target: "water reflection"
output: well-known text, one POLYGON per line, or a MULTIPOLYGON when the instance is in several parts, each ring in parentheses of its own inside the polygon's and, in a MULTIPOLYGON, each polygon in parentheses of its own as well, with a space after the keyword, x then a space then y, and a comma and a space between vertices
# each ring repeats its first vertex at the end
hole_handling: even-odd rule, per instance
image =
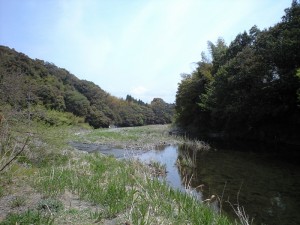
MULTIPOLYGON (((165 179, 172 187, 188 193, 195 198, 202 202, 203 201, 210 199, 211 196, 205 198, 203 195, 203 188, 204 186, 197 177, 196 167, 193 166, 181 165, 180 161, 184 158, 185 159, 191 155, 192 160, 194 155, 191 151, 186 152, 184 149, 177 146, 164 146, 164 149, 154 150, 148 151, 141 154, 136 155, 135 157, 143 162, 148 163, 156 161, 166 166, 167 173, 165 179)), ((206 201, 208 203, 218 212, 219 208, 216 199, 212 199, 210 202, 206 201)))
POLYGON ((177 150, 178 152, 178 146, 164 146, 164 148, 157 150, 153 150, 145 152, 141 154, 136 155, 135 158, 136 158, 142 161, 142 162, 149 163, 152 161, 156 161, 162 164, 165 164, 167 172, 166 177, 167 182, 173 187, 180 188, 178 189, 184 190, 184 186, 182 184, 182 180, 178 171, 178 169, 176 165, 176 161, 178 156, 177 150))
MULTIPOLYGON (((247 214, 254 219, 254 224, 289 224, 293 225, 300 224, 300 168, 298 164, 294 163, 299 158, 298 152, 293 158, 293 160, 288 159, 287 154, 258 151, 234 151, 230 149, 223 150, 219 147, 217 151, 207 151, 194 153, 191 149, 180 148, 177 146, 162 146, 158 150, 154 150, 145 152, 135 152, 135 157, 147 163, 154 160, 166 165, 167 174, 166 179, 171 186, 180 190, 189 192, 201 201, 211 198, 213 194, 222 200, 222 210, 226 212, 229 216, 234 216, 232 208, 227 202, 229 202, 233 205, 238 204, 244 207, 247 214), (188 157, 196 166, 178 166, 181 160, 187 160, 188 157)), ((120 149, 103 149, 93 146, 93 150, 101 151, 107 154, 112 154, 118 157, 131 155, 130 153, 120 149)), ((216 203, 212 205, 218 210, 219 206, 216 203)))
MULTIPOLYGON (((165 164, 168 172, 167 177, 167 181, 174 187, 185 191, 187 186, 192 187, 188 191, 195 192, 194 195, 202 201, 215 195, 222 199, 222 208, 228 215, 235 217, 232 207, 228 202, 234 206, 237 204, 244 207, 247 214, 254 219, 254 224, 300 224, 300 215, 298 212, 300 208, 299 201, 300 192, 299 165, 291 163, 287 160, 283 161, 278 152, 273 154, 269 152, 245 152, 229 150, 207 151, 194 153, 193 151, 181 148, 177 146, 168 146, 163 150, 146 152, 137 157, 143 161, 155 160, 165 164), (178 166, 177 161, 187 157, 196 162, 196 166, 178 166), (198 185, 203 185, 201 191, 198 185)), ((214 203, 214 207, 218 210, 218 206, 214 203)))
MULTIPOLYGON (((300 189, 299 188, 300 181, 299 176, 299 166, 281 160, 277 152, 274 158, 270 152, 263 153, 253 152, 244 152, 228 150, 218 151, 202 152, 198 154, 197 159, 197 170, 196 168, 197 179, 207 185, 208 189, 204 191, 204 195, 216 194, 220 196, 224 192, 223 200, 228 201, 234 204, 238 203, 245 207, 245 211, 254 218, 255 223, 274 224, 300 224, 300 219, 298 211, 300 209, 299 204, 300 189)), ((229 213, 233 212, 230 204, 223 204, 224 210, 229 213)))

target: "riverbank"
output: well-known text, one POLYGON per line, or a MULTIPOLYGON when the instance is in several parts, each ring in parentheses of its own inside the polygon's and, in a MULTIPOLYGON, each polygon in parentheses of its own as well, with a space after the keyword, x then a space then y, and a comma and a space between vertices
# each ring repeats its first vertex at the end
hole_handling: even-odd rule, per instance
POLYGON ((99 129, 88 132, 83 132, 78 134, 76 140, 82 143, 91 143, 105 145, 109 146, 113 148, 118 148, 130 150, 150 150, 163 145, 170 145, 179 144, 183 142, 183 138, 169 135, 170 125, 150 125, 146 126, 136 127, 116 128, 104 129, 99 129))
POLYGON ((13 155, 24 149, 15 160, 0 173, 0 224, 14 224, 18 223, 25 224, 233 224, 224 216, 215 212, 205 204, 201 203, 187 194, 172 189, 165 183, 155 178, 150 168, 134 160, 116 160, 115 158, 97 153, 88 154, 84 152, 76 150, 67 143, 71 141, 107 144, 129 149, 149 149, 155 146, 177 143, 181 140, 168 135, 168 126, 152 126, 132 128, 94 130, 80 127, 50 127, 32 122, 29 126, 25 124, 14 127, 1 127, 1 147, 2 155, 0 167, 4 166, 13 155), (24 142, 29 135, 29 143, 24 142), (5 146, 7 154, 3 155, 5 146), (11 149, 16 149, 13 153, 11 149))

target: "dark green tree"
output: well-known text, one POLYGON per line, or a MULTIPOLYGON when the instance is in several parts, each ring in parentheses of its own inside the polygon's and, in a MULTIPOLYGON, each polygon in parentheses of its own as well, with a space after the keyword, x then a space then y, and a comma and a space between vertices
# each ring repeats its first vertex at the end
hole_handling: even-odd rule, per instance
POLYGON ((224 133, 231 137, 254 138, 265 140, 294 140, 300 137, 298 128, 300 124, 299 99, 300 82, 296 74, 300 67, 300 5, 298 1, 293 1, 291 7, 285 10, 285 15, 279 23, 272 27, 261 31, 255 26, 250 29, 249 34, 245 32, 238 34, 234 40, 227 47, 222 39, 218 39, 216 43, 207 42, 212 59, 211 65, 202 59, 195 70, 191 74, 185 75, 178 87, 176 98, 176 121, 179 126, 201 133, 217 132, 224 133))
POLYGON ((90 123, 89 124, 95 128, 108 127, 109 127, 110 123, 109 117, 108 119, 101 111, 99 111, 95 106, 91 106, 89 109, 88 115, 86 117, 86 122, 90 123))
POLYGON ((90 103, 85 96, 75 91, 68 91, 67 93, 66 91, 65 98, 66 110, 73 113, 78 116, 85 116, 87 115, 89 111, 90 103))

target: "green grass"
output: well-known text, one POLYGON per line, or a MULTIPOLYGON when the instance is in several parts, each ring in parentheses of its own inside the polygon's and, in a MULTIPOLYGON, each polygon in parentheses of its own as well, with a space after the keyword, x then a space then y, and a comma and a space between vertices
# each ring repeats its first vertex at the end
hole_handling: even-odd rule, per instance
POLYGON ((34 210, 28 210, 27 212, 21 213, 20 214, 14 213, 8 215, 4 221, 0 222, 0 225, 11 225, 15 224, 30 225, 32 224, 37 225, 50 225, 54 224, 54 219, 50 217, 52 216, 46 215, 44 215, 38 211, 34 210))
POLYGON ((182 139, 173 137, 168 134, 169 125, 150 125, 148 126, 137 127, 131 128, 124 128, 102 129, 94 130, 86 133, 80 136, 77 140, 83 142, 93 142, 95 143, 109 145, 113 147, 117 147, 121 148, 134 150, 135 149, 153 149, 159 146, 169 144, 177 144, 182 142, 182 139))
POLYGON ((88 155, 78 162, 77 163, 71 162, 70 166, 57 168, 47 168, 41 171, 38 175, 39 176, 35 184, 36 188, 46 195, 55 197, 61 195, 66 190, 70 190, 82 199, 101 205, 103 208, 103 214, 105 218, 113 218, 120 212, 124 210, 127 206, 128 199, 132 192, 126 190, 126 186, 130 184, 129 170, 132 170, 127 167, 125 162, 119 162, 112 157, 108 157, 100 161, 101 156, 97 155, 88 155))
POLYGON ((124 213, 126 219, 134 224, 162 224, 166 223, 177 224, 230 224, 230 221, 221 215, 215 213, 209 208, 187 194, 171 189, 167 184, 152 177, 147 169, 139 163, 134 161, 119 161, 111 157, 102 156, 98 154, 92 154, 83 157, 80 161, 70 163, 68 167, 52 168, 45 168, 39 173, 35 183, 36 188, 47 196, 58 197, 67 190, 72 192, 80 197, 81 199, 89 201, 99 206, 101 210, 93 214, 93 218, 104 219, 112 219, 124 213))
POLYGON ((63 204, 60 200, 53 198, 49 198, 47 199, 43 199, 40 201, 38 203, 37 209, 40 210, 48 211, 53 212, 58 212, 64 209, 64 205, 63 204))
MULTIPOLYGON (((126 146, 130 145, 143 147, 160 145, 168 143, 177 143, 181 141, 169 136, 167 130, 168 126, 150 126, 134 128, 103 129, 95 130, 72 126, 61 126, 53 127, 43 124, 32 122, 30 127, 23 126, 13 127, 12 135, 22 141, 30 131, 31 135, 28 149, 5 172, 0 174, 0 195, 5 195, 12 186, 17 185, 19 180, 29 184, 44 197, 36 206, 26 212, 18 214, 10 214, 0 224, 61 224, 65 223, 78 224, 91 224, 96 221, 117 220, 123 223, 127 221, 131 224, 233 224, 225 217, 215 212, 189 195, 172 189, 165 183, 152 176, 150 168, 134 160, 119 160, 96 153, 87 154, 74 151, 68 144, 69 141, 86 141, 126 146), (82 201, 91 203, 87 209, 73 208, 64 208, 60 199, 66 192, 71 193, 82 201)), ((23 201, 18 200, 13 205, 22 205, 23 201)), ((161 169, 164 165, 154 165, 155 168, 161 169)), ((24 195, 24 205, 27 199, 24 195)))
POLYGON ((114 130, 100 129, 90 133, 86 136, 90 141, 107 141, 111 140, 122 141, 139 140, 138 139, 137 135, 133 135, 126 132, 123 132, 123 129, 120 129, 119 133, 114 130))

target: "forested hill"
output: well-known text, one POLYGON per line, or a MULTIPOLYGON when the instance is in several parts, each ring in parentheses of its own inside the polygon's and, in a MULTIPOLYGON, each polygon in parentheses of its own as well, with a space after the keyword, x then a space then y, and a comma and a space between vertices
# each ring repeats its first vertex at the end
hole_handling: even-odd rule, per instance
POLYGON ((151 124, 161 124, 170 123, 173 116, 174 105, 165 102, 159 98, 154 98, 151 104, 147 104, 128 95, 125 100, 113 96, 103 90, 98 86, 92 82, 79 79, 70 73, 65 69, 59 68, 53 64, 37 59, 33 60, 24 54, 4 46, 0 46, 0 105, 10 105, 11 108, 20 111, 25 110, 29 111, 31 118, 36 118, 42 120, 50 121, 43 117, 43 110, 50 110, 64 112, 70 112, 77 116, 82 118, 95 128, 106 127, 110 125, 123 126, 135 126, 151 124))
POLYGON ((258 139, 262 140, 299 142, 300 138, 300 11, 300 2, 294 0, 290 8, 286 9, 281 21, 268 29, 260 30, 254 25, 249 31, 238 34, 234 40, 227 46, 222 38, 218 39, 216 43, 207 42, 211 57, 206 57, 204 53, 195 70, 190 74, 183 74, 182 79, 178 87, 176 98, 176 121, 179 126, 197 135, 258 139))

